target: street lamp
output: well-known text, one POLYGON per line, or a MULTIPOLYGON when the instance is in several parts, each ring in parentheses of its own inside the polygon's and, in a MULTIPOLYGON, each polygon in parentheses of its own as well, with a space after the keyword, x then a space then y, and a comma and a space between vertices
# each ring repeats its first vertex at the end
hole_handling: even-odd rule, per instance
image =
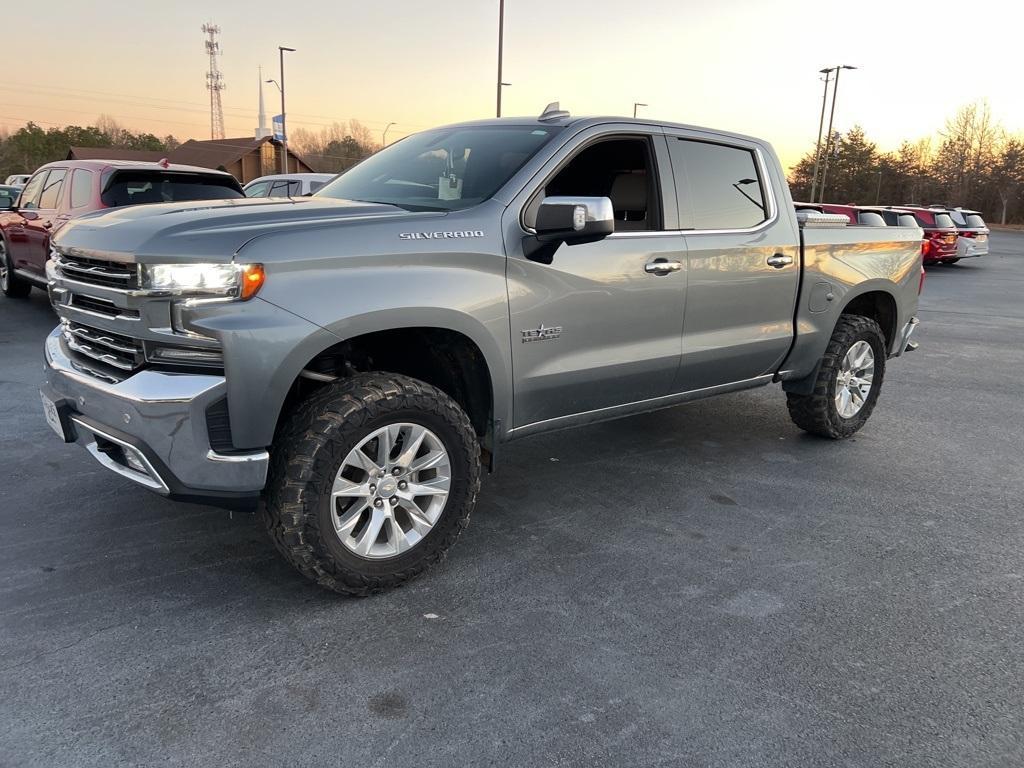
POLYGON ((277 84, 280 91, 281 99, 281 123, 282 145, 282 159, 281 161, 282 173, 288 173, 288 151, 286 125, 285 90, 284 65, 284 52, 295 52, 296 49, 282 46, 278 46, 279 50, 280 72, 280 82, 277 84))
POLYGON ((496 117, 500 118, 502 109, 502 87, 510 84, 502 82, 503 50, 504 3, 504 0, 499 0, 499 15, 498 38, 497 61, 497 94, 496 117))
POLYGON ((396 124, 395 122, 389 122, 383 131, 382 142, 382 148, 387 146, 386 139, 387 133, 390 127, 396 124))
POLYGON ((649 105, 645 103, 634 102, 633 107, 633 118, 635 119, 637 116, 637 107, 648 107, 649 105))
POLYGON ((829 125, 826 141, 824 160, 822 164, 822 178, 819 198, 819 202, 823 202, 829 159, 833 136, 832 131, 840 71, 845 69, 850 70, 858 69, 857 67, 848 65, 839 65, 830 69, 835 72, 835 80, 833 85, 832 100, 829 125))
POLYGON ((831 82, 831 68, 819 69, 819 73, 825 75, 824 82, 824 87, 821 111, 819 121, 819 130, 816 144, 815 157, 810 198, 810 202, 814 202, 816 193, 821 152, 821 142, 829 83, 831 82))

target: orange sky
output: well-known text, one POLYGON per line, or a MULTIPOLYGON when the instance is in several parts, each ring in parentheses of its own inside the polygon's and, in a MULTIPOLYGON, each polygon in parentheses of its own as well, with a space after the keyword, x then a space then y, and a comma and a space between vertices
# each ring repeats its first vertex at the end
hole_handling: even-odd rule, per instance
MULTIPOLYGON (((996 117, 1010 130, 1024 133, 1024 113, 1016 51, 1019 13, 1009 0, 925 3, 719 0, 715 4, 688 0, 592 0, 585 4, 532 0, 506 0, 505 114, 537 114, 548 101, 558 100, 575 114, 630 114, 635 101, 649 104, 642 115, 755 134, 772 141, 788 165, 815 141, 821 94, 817 70, 840 62, 860 67, 842 78, 835 127, 843 131, 857 121, 886 150, 903 140, 934 134, 959 105, 987 98, 996 117)), ((265 77, 277 77, 277 44, 298 48, 286 61, 289 126, 314 129, 356 117, 377 134, 392 120, 389 140, 434 124, 493 115, 498 0, 398 0, 361 4, 308 0, 294 5, 237 0, 163 3, 110 1, 102 5, 50 0, 48 14, 19 14, 17 38, 27 44, 0 78, 0 125, 13 130, 31 118, 42 125, 89 124, 101 113, 112 115, 126 127, 185 138, 210 136, 202 24, 209 17, 222 28, 225 118, 228 136, 251 136, 256 124, 257 65, 263 64, 265 77)), ((265 89, 269 115, 277 113, 277 90, 270 84, 265 89)))

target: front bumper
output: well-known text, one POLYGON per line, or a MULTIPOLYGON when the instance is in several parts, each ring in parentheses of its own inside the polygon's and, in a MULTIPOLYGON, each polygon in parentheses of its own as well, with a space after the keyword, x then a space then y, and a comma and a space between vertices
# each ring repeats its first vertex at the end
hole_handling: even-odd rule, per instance
POLYGON ((64 350, 59 328, 50 333, 45 345, 45 380, 40 394, 56 406, 65 441, 81 443, 101 464, 140 485, 172 498, 237 506, 256 500, 265 483, 270 456, 266 450, 226 454, 211 450, 206 421, 206 408, 225 396, 227 389, 223 376, 173 373, 144 369, 118 384, 106 383, 77 370, 64 350))

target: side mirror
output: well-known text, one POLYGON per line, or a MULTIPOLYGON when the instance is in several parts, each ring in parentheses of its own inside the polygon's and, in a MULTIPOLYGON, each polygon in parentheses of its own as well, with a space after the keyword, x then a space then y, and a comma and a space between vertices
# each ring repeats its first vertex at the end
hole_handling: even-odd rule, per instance
POLYGON ((573 244, 597 241, 606 237, 614 232, 614 214, 611 200, 606 197, 568 197, 555 196, 544 199, 538 209, 535 228, 538 241, 545 243, 562 243, 573 244))
POLYGON ((5 195, 0 195, 0 210, 7 211, 14 210, 16 201, 16 199, 5 195))

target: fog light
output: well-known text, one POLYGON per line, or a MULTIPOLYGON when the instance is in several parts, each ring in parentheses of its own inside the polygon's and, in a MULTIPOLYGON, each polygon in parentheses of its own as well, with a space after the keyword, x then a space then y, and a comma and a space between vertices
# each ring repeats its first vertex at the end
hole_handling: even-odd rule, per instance
POLYGON ((127 448, 123 452, 126 462, 130 468, 140 473, 148 475, 148 470, 142 462, 136 450, 127 448))

